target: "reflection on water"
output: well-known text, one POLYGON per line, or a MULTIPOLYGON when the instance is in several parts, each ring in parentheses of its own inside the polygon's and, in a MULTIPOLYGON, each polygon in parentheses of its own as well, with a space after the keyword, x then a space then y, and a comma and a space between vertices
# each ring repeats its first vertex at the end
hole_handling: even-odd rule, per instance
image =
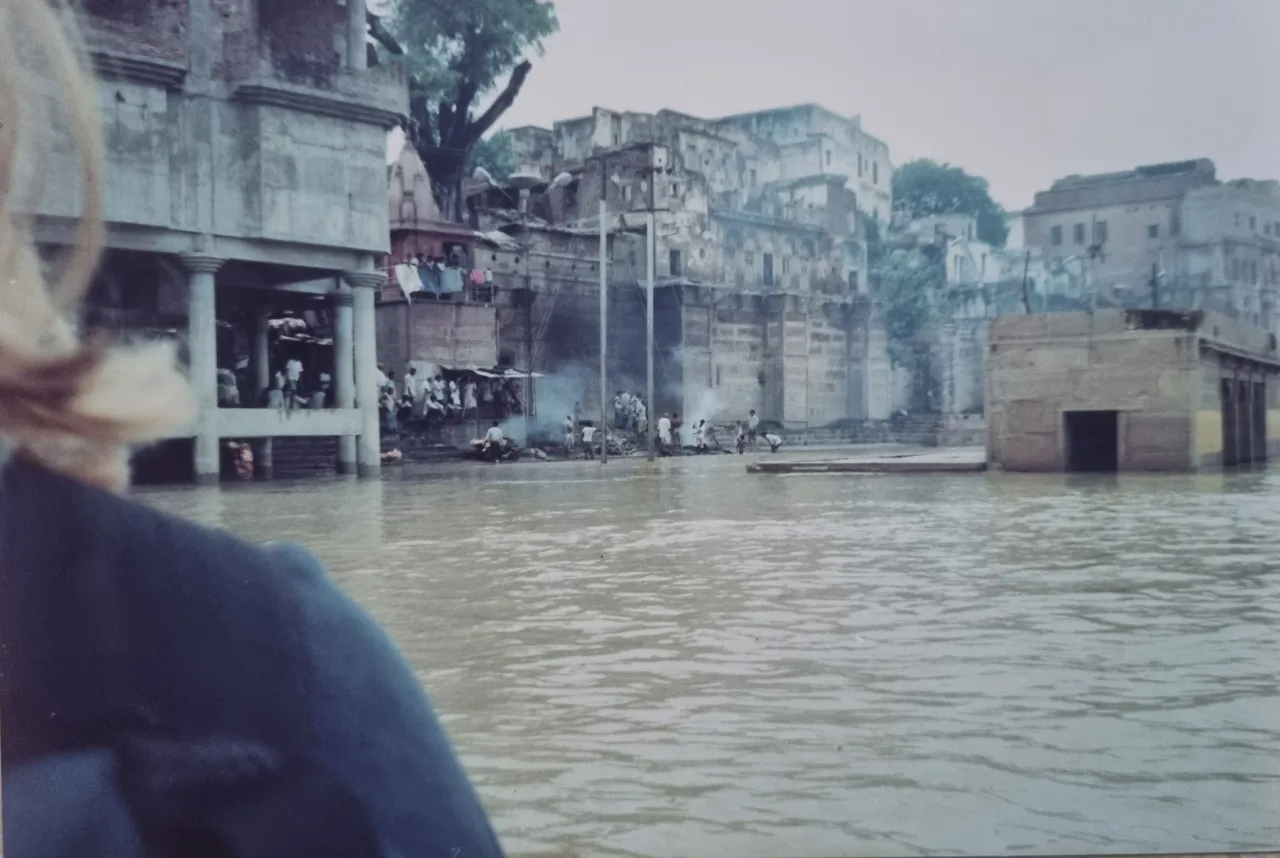
POLYGON ((381 483, 339 482, 145 493, 160 506, 260 539, 295 539, 310 545, 391 630, 421 672, 513 855, 822 856, 880 854, 1256 849, 1280 844, 1280 692, 1277 688, 1277 627, 1280 623, 1280 474, 1094 480, 1003 476, 765 476, 744 474, 740 458, 690 460, 440 468, 392 473, 381 483))

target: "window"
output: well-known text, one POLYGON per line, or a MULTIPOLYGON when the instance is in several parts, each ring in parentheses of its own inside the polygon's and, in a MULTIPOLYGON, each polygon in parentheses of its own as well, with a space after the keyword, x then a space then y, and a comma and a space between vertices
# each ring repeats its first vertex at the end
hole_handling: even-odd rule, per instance
POLYGON ((1055 246, 1061 246, 1063 242, 1063 229, 1061 225, 1056 225, 1051 227, 1050 234, 1051 243, 1055 246))
POLYGON ((828 150, 825 154, 825 162, 827 166, 830 166, 832 162, 832 153, 828 150))
POLYGON ((873 184, 878 184, 878 162, 873 161, 872 164, 873 184))
POLYGON ((1263 228, 1264 235, 1271 235, 1271 223, 1264 223, 1263 228))
POLYGON ((1094 221, 1093 237, 1094 243, 1099 244, 1104 243, 1107 239, 1107 221, 1094 221))
POLYGON ((858 292, 858 271, 855 269, 851 269, 848 273, 848 288, 850 292, 858 292))
POLYGON ((620 143, 620 136, 619 132, 615 131, 612 135, 612 142, 613 146, 618 146, 620 143))
POLYGON ((1073 225, 1073 242, 1077 245, 1083 245, 1085 242, 1085 224, 1081 223, 1078 223, 1073 225))
POLYGON ((763 253, 763 281, 766 286, 774 286, 773 253, 763 253))
POLYGON ((789 257, 784 256, 781 261, 781 270, 784 275, 789 273, 789 257))
POLYGON ((857 156, 857 176, 862 178, 863 172, 863 162, 862 153, 859 152, 857 156))
POLYGON ((744 251, 744 261, 747 266, 754 266, 754 252, 750 251, 744 251))
POLYGON ((670 276, 681 276, 681 251, 676 249, 669 250, 669 272, 670 276))
POLYGON ((1159 224, 1152 224, 1147 226, 1147 234, 1149 239, 1155 239, 1159 238, 1159 224))
POLYGON ((679 183, 671 183, 671 196, 679 196, 679 183))

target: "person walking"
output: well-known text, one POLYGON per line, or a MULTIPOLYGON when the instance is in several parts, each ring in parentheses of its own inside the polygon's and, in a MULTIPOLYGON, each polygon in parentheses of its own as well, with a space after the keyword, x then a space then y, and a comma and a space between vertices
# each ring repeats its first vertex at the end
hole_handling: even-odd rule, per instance
POLYGON ((204 528, 126 496, 130 448, 164 438, 196 417, 196 400, 168 343, 111 348, 83 341, 65 318, 89 288, 101 248, 103 200, 96 84, 78 66, 60 17, 65 4, 41 0, 4 0, 0 34, 0 348, 0 694, 5 853, 11 858, 158 858, 162 856, 272 856, 276 858, 388 858, 392 856, 502 856, 502 848, 414 672, 385 632, 303 547, 287 544, 253 545, 224 531, 204 528), (10 208, 36 178, 65 183, 82 214, 78 235, 52 274, 41 269, 27 215, 10 208), (57 139, 83 156, 68 159, 78 176, 42 163, 51 113, 17 107, 56 103, 57 139))
POLYGON ((573 454, 575 445, 575 425, 572 415, 567 415, 563 424, 563 436, 565 455, 566 459, 571 458, 573 454))
POLYGON ((749 413, 746 429, 746 442, 751 448, 754 453, 757 448, 757 442, 759 425, 760 421, 756 412, 753 408, 749 413))

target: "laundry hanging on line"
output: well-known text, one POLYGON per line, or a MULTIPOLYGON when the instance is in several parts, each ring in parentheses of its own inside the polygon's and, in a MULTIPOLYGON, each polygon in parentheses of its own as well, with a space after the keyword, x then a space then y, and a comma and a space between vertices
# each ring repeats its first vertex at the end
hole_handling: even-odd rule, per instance
POLYGON ((407 264, 399 264, 394 267, 394 274, 398 285, 407 300, 410 300, 410 296, 415 292, 422 291, 423 285, 414 266, 407 264))

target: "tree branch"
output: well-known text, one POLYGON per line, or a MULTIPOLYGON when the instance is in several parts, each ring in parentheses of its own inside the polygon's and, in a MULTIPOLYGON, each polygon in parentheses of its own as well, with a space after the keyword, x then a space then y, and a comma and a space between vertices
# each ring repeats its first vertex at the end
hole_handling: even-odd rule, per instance
POLYGON ((507 84, 491 105, 474 122, 470 123, 468 130, 473 134, 475 140, 480 139, 513 104, 533 66, 527 59, 517 65, 513 70, 507 84))
POLYGON ((370 35, 392 55, 402 56, 406 53, 403 48, 389 31, 385 27, 382 22, 381 17, 372 13, 367 13, 367 19, 370 30, 370 35))

